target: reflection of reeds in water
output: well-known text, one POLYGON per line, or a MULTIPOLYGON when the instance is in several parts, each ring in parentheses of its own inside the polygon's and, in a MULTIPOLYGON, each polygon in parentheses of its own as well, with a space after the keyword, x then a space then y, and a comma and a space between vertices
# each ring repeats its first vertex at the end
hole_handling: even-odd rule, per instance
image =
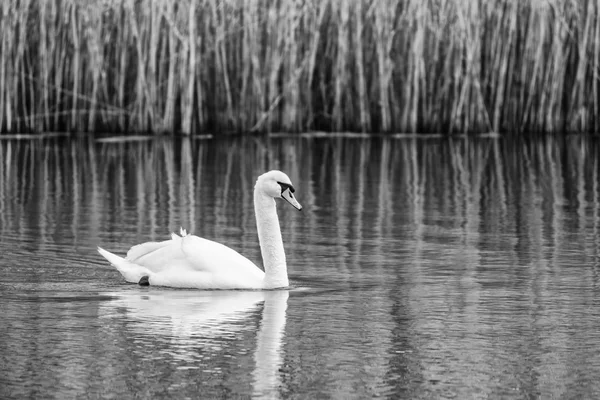
POLYGON ((310 129, 372 131, 597 131, 600 110, 597 73, 600 57, 600 8, 595 1, 438 1, 277 1, 189 0, 175 3, 165 0, 135 1, 49 1, 2 2, 0 13, 0 131, 177 131, 188 133, 208 129, 219 131, 277 130, 298 131, 310 129))
MULTIPOLYGON (((66 221, 74 240, 78 240, 80 230, 125 232, 133 225, 136 237, 158 239, 181 226, 201 234, 218 239, 224 235, 244 238, 255 234, 251 195, 256 177, 269 168, 280 168, 288 172, 297 186, 307 210, 300 224, 299 215, 282 206, 279 211, 290 221, 282 226, 292 235, 305 228, 316 234, 320 211, 333 207, 338 223, 333 227, 342 263, 347 262, 346 249, 356 250, 375 235, 377 246, 384 246, 385 238, 398 234, 398 226, 414 226, 408 231, 424 240, 432 227, 467 246, 477 248, 482 240, 479 235, 509 231, 528 248, 530 240, 541 245, 553 243, 552 248, 560 249, 563 232, 576 232, 597 224, 598 194, 597 150, 593 143, 582 139, 570 138, 564 142, 549 138, 540 141, 510 142, 486 139, 449 141, 379 140, 304 139, 279 139, 227 142, 157 140, 146 142, 117 143, 69 142, 66 146, 60 140, 38 141, 1 141, 0 206, 3 229, 34 227, 41 230, 42 242, 49 241, 66 221), (567 219, 564 210, 575 203, 577 220, 567 219), (452 220, 439 220, 440 216, 453 214, 452 220)), ((255 238, 243 245, 253 247, 255 238)))

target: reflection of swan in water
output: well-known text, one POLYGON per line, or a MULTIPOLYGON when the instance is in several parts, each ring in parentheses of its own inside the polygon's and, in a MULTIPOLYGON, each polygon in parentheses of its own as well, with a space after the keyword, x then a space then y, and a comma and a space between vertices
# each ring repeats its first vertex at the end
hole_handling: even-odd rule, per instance
POLYGON ((175 342, 180 351, 176 358, 191 362, 200 362, 194 358, 198 344, 211 348, 220 349, 224 337, 229 340, 243 330, 244 326, 255 329, 255 324, 244 324, 245 320, 254 312, 259 310, 259 303, 264 301, 264 305, 254 353, 255 367, 253 374, 254 395, 271 397, 277 389, 280 383, 278 371, 282 361, 281 349, 286 321, 287 300, 289 295, 288 290, 262 291, 204 291, 157 290, 145 292, 123 292, 105 293, 116 299, 104 303, 101 308, 101 318, 121 317, 116 311, 121 308, 126 309, 127 320, 143 321, 143 324, 131 324, 137 333, 153 340, 175 342))
POLYGON ((288 291, 271 291, 266 293, 266 297, 257 342, 257 347, 254 355, 256 366, 253 374, 254 382, 254 397, 258 397, 275 398, 280 384, 280 375, 277 373, 282 362, 282 341, 286 320, 286 311, 287 307, 288 291))

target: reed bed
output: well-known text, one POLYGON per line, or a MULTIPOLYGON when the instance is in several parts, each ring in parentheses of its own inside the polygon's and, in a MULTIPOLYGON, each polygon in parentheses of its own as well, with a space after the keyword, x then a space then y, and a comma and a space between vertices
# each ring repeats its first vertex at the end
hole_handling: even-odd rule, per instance
POLYGON ((243 0, 89 0, 7 0, 0 4, 0 132, 48 131, 177 132, 188 134, 205 131, 224 132, 273 131, 297 132, 311 130, 379 132, 598 132, 599 125, 600 4, 592 0, 513 1, 459 0, 243 0))

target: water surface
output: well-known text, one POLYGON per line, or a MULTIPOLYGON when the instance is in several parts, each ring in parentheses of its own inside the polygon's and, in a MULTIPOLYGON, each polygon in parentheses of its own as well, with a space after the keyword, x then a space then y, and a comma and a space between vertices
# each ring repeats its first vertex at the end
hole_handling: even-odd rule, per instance
POLYGON ((130 142, 106 142, 87 139, 0 140, 0 397, 5 398, 200 398, 238 397, 277 398, 498 398, 594 398, 600 396, 600 191, 598 138, 571 136, 559 139, 457 138, 263 138, 195 140, 158 139, 130 142), (283 291, 193 291, 129 285, 94 251, 97 244, 123 255, 132 244, 165 238, 181 226, 198 235, 223 242, 261 265, 252 201, 253 183, 259 174, 275 167, 289 174, 304 209, 301 213, 281 202, 278 206, 292 287, 283 291))

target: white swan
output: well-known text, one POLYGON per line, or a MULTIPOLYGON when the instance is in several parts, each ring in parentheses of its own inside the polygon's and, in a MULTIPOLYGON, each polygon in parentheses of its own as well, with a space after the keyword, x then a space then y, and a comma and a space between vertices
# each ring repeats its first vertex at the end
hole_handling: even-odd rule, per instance
POLYGON ((278 217, 277 216, 275 198, 282 198, 300 211, 303 207, 297 202, 293 194, 295 190, 288 176, 281 171, 273 170, 258 177, 254 190, 254 205, 260 246, 265 272, 245 257, 225 245, 189 234, 182 227, 180 236, 173 233, 171 240, 159 242, 148 242, 132 247, 125 259, 98 247, 99 253, 118 269, 127 282, 149 285, 205 289, 271 289, 289 286, 286 261, 278 217))

